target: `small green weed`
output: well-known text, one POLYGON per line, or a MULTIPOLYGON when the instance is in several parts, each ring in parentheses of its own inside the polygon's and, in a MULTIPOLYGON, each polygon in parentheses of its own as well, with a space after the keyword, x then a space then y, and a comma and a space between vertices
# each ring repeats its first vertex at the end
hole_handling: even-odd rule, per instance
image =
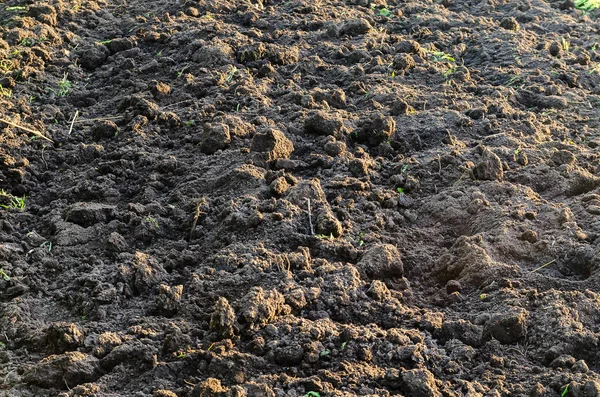
POLYGON ((35 44, 35 40, 31 38, 25 38, 18 44, 21 46, 30 47, 34 45, 35 44))
POLYGON ((185 121, 184 124, 185 126, 190 127, 196 124, 195 120, 187 120, 189 121, 185 121))
POLYGON ((108 44, 113 41, 113 39, 109 39, 107 40, 96 42, 99 44, 105 45, 108 44))
POLYGON ((561 46, 565 52, 569 52, 570 46, 569 42, 564 38, 566 37, 561 37, 561 46))
POLYGON ((314 391, 310 391, 303 396, 305 397, 320 397, 320 393, 314 391))
POLYGON ((4 88, 0 83, 0 96, 8 98, 12 97, 12 90, 8 88, 4 88))
POLYGON ((60 80, 58 84, 59 88, 58 94, 56 95, 64 97, 68 95, 71 90, 72 86, 72 82, 68 80, 68 76, 66 72, 61 80, 60 80))
POLYGON ((225 80, 229 83, 232 81, 238 71, 238 70, 235 66, 231 66, 225 80))
POLYGON ((405 194, 405 190, 401 187, 398 187, 397 190, 399 194, 405 194))
POLYGON ((343 342, 341 345, 340 350, 344 350, 348 342, 343 342))
POLYGON ((392 16, 392 12, 386 8, 382 8, 384 9, 380 9, 379 14, 381 16, 386 17, 390 18, 388 17, 392 16))
POLYGON ((25 6, 9 6, 11 7, 6 7, 6 10, 9 11, 26 11, 27 9, 27 7, 25 6))
POLYGON ((564 388, 561 394, 561 397, 565 397, 567 395, 569 387, 568 383, 564 388))
POLYGON ((0 208, 10 209, 10 208, 14 209, 23 210, 25 207, 25 202, 26 198, 25 196, 21 197, 18 197, 6 192, 7 191, 1 190, 0 191, 0 197, 4 197, 8 199, 9 200, 9 204, 0 204, 0 208))
POLYGON ((8 59, 2 59, 4 60, 0 60, 0 71, 1 71, 5 73, 12 71, 14 68, 14 62, 8 59))
POLYGON ((328 349, 321 351, 320 353, 320 357, 325 357, 331 354, 330 350, 326 350, 328 349))
POLYGON ((575 0, 574 3, 576 8, 580 10, 586 11, 590 11, 595 9, 600 8, 600 0, 575 0))
POLYGON ((363 239, 362 239, 364 235, 364 232, 360 232, 358 238, 359 247, 362 247, 365 243, 363 239))
POLYGON ((5 350, 7 346, 6 345, 4 342, 0 342, 0 350, 5 350))
POLYGON ((448 54, 444 52, 440 51, 433 51, 431 53, 435 62, 455 62, 455 58, 448 54))
POLYGON ((153 217, 149 216, 145 218, 145 220, 148 224, 149 223, 157 229, 159 229, 159 224, 157 220, 153 217))
POLYGON ((0 278, 1 278, 6 281, 10 281, 11 279, 11 278, 4 270, 0 268, 0 278))
POLYGON ((333 241, 335 239, 332 233, 328 236, 323 234, 318 234, 314 236, 318 239, 330 239, 328 240, 333 241))

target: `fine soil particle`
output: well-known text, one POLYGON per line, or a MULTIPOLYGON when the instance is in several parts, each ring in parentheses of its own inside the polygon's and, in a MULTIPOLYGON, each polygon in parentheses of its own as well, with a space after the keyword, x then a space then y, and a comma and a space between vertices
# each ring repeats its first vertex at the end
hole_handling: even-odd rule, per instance
POLYGON ((24 2, 5 0, 0 8, 0 395, 30 397, 120 396, 145 397, 551 396, 599 396, 600 284, 600 115, 598 10, 581 10, 571 1, 374 1, 358 0, 170 1, 128 0, 24 2))

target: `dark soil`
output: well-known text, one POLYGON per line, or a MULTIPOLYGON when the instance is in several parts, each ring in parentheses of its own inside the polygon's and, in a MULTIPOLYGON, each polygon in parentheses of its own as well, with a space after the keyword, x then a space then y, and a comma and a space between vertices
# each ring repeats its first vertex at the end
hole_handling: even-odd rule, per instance
POLYGON ((595 396, 600 394, 600 25, 596 10, 585 14, 570 1, 388 0, 133 0, 0 0, 0 118, 51 140, 0 121, 0 396, 270 397, 359 396, 595 396))

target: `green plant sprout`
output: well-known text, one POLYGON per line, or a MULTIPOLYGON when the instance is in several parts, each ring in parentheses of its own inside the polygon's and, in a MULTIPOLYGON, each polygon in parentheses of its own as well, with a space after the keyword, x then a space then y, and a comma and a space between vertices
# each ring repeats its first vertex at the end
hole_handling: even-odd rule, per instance
POLYGON ((4 270, 0 268, 0 278, 1 278, 6 281, 10 281, 11 279, 11 278, 4 270))
POLYGON ((8 88, 4 88, 0 83, 0 96, 2 96, 8 98, 12 97, 12 90, 8 88))
POLYGON ((389 10, 385 8, 384 8, 379 11, 379 15, 384 17, 388 17, 392 16, 392 12, 389 10))
POLYGON ((328 349, 321 351, 320 353, 320 357, 325 357, 329 355, 330 354, 330 350, 326 350, 328 349))
POLYGON ((107 40, 96 42, 99 44, 105 45, 108 44, 113 41, 113 39, 109 39, 107 40))
POLYGON ((6 344, 4 342, 0 342, 0 350, 5 350, 6 348, 6 344))
POLYGON ((430 53, 433 55, 433 60, 436 62, 441 62, 445 61, 450 62, 455 62, 455 58, 448 54, 444 52, 440 51, 435 51, 430 53))
POLYGON ((320 397, 320 393, 314 391, 310 391, 303 396, 305 397, 320 397))
POLYGON ((25 6, 9 6, 11 7, 6 7, 6 10, 9 11, 26 11, 27 9, 27 7, 25 6))
POLYGON ((231 66, 228 73, 226 78, 226 82, 230 83, 233 79, 238 70, 235 66, 231 66))
POLYGON ((153 217, 149 216, 145 218, 145 221, 149 223, 157 229, 159 228, 159 224, 157 220, 153 217))
POLYGON ((343 342, 341 345, 340 349, 343 350, 344 350, 348 342, 343 342))
POLYGON ((595 9, 600 8, 600 0, 575 0, 574 3, 576 8, 580 10, 586 11, 590 11, 595 9))
POLYGON ((59 82, 58 85, 59 87, 58 96, 64 96, 68 95, 71 89, 72 85, 71 83, 68 79, 68 75, 66 72, 63 77, 59 82))
POLYGON ((565 397, 567 395, 569 387, 568 383, 564 388, 561 394, 561 397, 565 397))
POLYGON ((405 194, 405 190, 401 187, 398 187, 397 190, 399 194, 405 194))
POLYGON ((0 191, 0 197, 5 197, 9 199, 9 204, 0 204, 0 207, 6 209, 10 209, 10 208, 14 209, 23 210, 25 207, 25 202, 26 198, 25 196, 21 197, 18 197, 6 192, 7 191, 1 190, 0 191))
POLYGON ((322 234, 318 234, 314 236, 318 239, 330 239, 328 240, 333 241, 334 239, 334 237, 332 233, 331 232, 329 236, 322 234))
POLYGON ((561 37, 561 45, 564 51, 567 52, 569 51, 570 47, 570 45, 568 41, 563 37, 561 37))
POLYGON ((40 246, 40 248, 47 247, 49 252, 52 250, 52 242, 50 241, 47 241, 43 242, 40 246))

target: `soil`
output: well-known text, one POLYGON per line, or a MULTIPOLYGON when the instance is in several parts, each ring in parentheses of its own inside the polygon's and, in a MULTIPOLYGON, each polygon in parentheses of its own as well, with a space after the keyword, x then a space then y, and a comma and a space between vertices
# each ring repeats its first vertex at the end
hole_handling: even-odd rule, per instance
POLYGON ((387 396, 433 397, 450 396, 595 396, 600 394, 600 25, 598 11, 582 12, 569 0, 427 0, 416 2, 397 0, 70 0, 0 0, 0 269, 0 396, 272 397, 387 396))

